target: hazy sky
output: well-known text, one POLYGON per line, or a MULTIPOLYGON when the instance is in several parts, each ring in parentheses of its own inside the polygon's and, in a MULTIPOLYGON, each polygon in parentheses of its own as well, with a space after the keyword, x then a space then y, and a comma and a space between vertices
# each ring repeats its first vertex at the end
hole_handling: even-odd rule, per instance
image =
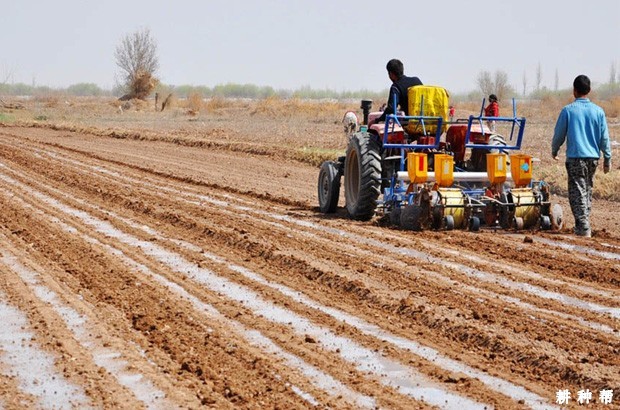
POLYGON ((80 82, 92 82, 106 88, 113 87, 117 70, 113 53, 123 35, 148 27, 157 42, 160 67, 158 75, 164 83, 175 85, 188 84, 212 86, 229 82, 254 84, 293 89, 306 85, 337 90, 384 89, 390 86, 384 65, 392 57, 404 61, 406 74, 419 76, 425 84, 441 85, 454 92, 473 91, 479 71, 505 71, 516 90, 522 91, 524 72, 530 91, 536 83, 536 69, 539 63, 542 69, 542 84, 553 89, 557 69, 560 88, 570 87, 575 76, 584 72, 596 83, 608 82, 612 63, 620 70, 620 0, 498 0, 390 1, 284 0, 244 1, 178 0, 174 1, 90 0, 0 0, 0 82, 9 77, 12 82, 63 87, 80 82))

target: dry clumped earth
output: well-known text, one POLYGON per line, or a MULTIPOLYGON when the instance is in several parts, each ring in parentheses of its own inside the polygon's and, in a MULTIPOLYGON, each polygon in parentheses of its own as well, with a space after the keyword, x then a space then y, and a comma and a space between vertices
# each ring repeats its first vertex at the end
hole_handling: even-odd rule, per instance
MULTIPOLYGON (((329 217, 318 213, 316 199, 317 164, 324 158, 335 157, 346 147, 340 124, 342 114, 358 103, 258 101, 211 101, 196 109, 179 105, 161 114, 147 104, 120 111, 110 102, 97 100, 24 101, 25 109, 1 113, 0 141, 0 408, 314 408, 555 408, 557 390, 569 389, 575 408, 579 389, 593 392, 589 408, 617 408, 620 404, 618 393, 609 406, 599 403, 600 391, 620 392, 620 231, 617 202, 596 199, 593 211, 594 238, 572 237, 570 213, 559 185, 553 199, 564 206, 568 226, 563 232, 409 232, 385 226, 380 217, 365 223, 348 220, 344 209, 329 217)), ((554 118, 529 118, 525 148, 540 158, 540 171, 562 182, 562 170, 547 157, 554 118)), ((617 118, 610 118, 612 140, 618 139, 617 118)), ((619 171, 596 179, 614 183, 619 171)), ((462 106, 456 115, 469 115, 462 106)))

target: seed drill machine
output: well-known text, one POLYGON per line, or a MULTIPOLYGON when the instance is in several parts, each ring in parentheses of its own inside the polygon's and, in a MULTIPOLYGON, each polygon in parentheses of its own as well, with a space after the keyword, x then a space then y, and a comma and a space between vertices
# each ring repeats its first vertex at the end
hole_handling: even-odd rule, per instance
POLYGON ((444 88, 432 86, 415 86, 408 89, 409 115, 401 113, 387 115, 385 123, 375 123, 381 112, 371 112, 372 100, 362 100, 363 121, 359 125, 351 123, 351 113, 347 114, 348 144, 345 156, 321 165, 318 180, 318 196, 321 213, 332 213, 337 210, 342 176, 344 180, 345 205, 351 219, 370 220, 377 212, 386 215, 393 224, 409 230, 439 229, 466 229, 476 231, 483 227, 520 230, 525 229, 561 229, 563 225, 563 210, 558 204, 551 206, 548 187, 545 182, 533 180, 533 157, 520 152, 527 120, 516 115, 516 104, 513 99, 512 117, 484 117, 484 99, 479 114, 448 122, 448 94, 444 88), (505 136, 491 131, 489 125, 493 122, 510 133, 505 136))

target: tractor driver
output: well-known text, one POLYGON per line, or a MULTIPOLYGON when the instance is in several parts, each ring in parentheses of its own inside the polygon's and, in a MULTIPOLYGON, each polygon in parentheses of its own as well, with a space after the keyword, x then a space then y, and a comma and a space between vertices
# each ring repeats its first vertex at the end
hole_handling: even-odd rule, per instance
POLYGON ((412 86, 423 85, 421 81, 418 77, 408 77, 404 75, 404 67, 402 62, 397 59, 391 59, 387 64, 388 75, 393 84, 390 89, 386 108, 380 117, 375 120, 375 123, 385 121, 387 115, 396 113, 399 107, 408 116, 408 94, 407 90, 412 86), (394 96, 396 101, 396 106, 394 106, 394 96))

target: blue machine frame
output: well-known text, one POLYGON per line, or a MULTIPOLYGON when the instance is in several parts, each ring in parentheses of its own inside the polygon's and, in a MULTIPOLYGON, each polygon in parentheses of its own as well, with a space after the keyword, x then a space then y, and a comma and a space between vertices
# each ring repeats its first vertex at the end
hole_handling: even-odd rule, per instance
MULTIPOLYGON (((416 150, 439 150, 440 142, 444 121, 444 117, 424 116, 401 116, 389 113, 386 117, 382 144, 384 149, 400 149, 400 157, 399 171, 405 171, 406 152, 416 150), (388 142, 388 135, 397 124, 402 127, 400 120, 415 121, 421 123, 423 131, 426 135, 425 121, 437 124, 434 144, 396 144, 388 142)), ((526 118, 516 116, 516 100, 512 99, 513 117, 487 117, 483 115, 486 99, 483 99, 479 116, 469 115, 465 140, 465 148, 490 149, 498 149, 497 145, 470 143, 471 129, 474 122, 479 123, 484 135, 483 121, 508 122, 512 124, 509 141, 513 141, 515 132, 518 131, 515 144, 502 146, 501 150, 520 150, 525 128, 526 118)), ((384 206, 390 202, 398 208, 402 202, 412 203, 415 193, 408 193, 403 184, 398 181, 396 176, 392 176, 389 187, 384 188, 383 199, 378 201, 380 205, 384 206)), ((469 198, 482 196, 485 189, 471 188, 462 191, 469 198)), ((423 114, 424 100, 422 96, 420 113, 423 114)), ((396 99, 394 98, 394 107, 396 107, 396 99)))
POLYGON ((520 150, 524 132, 526 120, 524 117, 518 118, 516 115, 516 102, 514 98, 512 99, 513 111, 513 117, 487 117, 483 116, 485 101, 487 100, 483 99, 480 115, 476 116, 470 115, 468 121, 468 125, 465 143, 465 148, 474 148, 493 149, 489 147, 498 148, 495 146, 491 146, 487 144, 474 144, 470 143, 470 138, 471 128, 473 121, 477 121, 483 130, 483 121, 511 122, 512 124, 510 136, 510 141, 512 141, 515 133, 515 127, 518 127, 517 142, 513 145, 507 145, 502 147, 502 150, 520 150))

